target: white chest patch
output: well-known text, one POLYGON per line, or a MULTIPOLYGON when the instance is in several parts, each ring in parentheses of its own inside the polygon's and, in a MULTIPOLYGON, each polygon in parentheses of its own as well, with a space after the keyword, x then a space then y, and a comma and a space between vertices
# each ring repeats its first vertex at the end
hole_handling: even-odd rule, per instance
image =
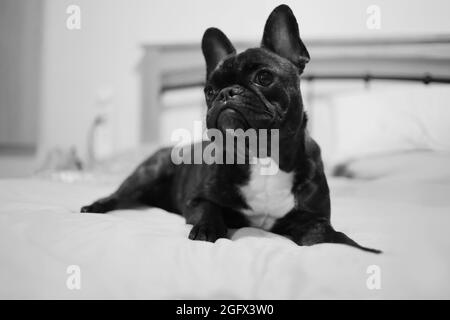
POLYGON ((279 170, 273 175, 267 175, 261 174, 261 164, 255 164, 251 166, 250 180, 247 185, 242 186, 240 190, 250 209, 241 210, 249 219, 251 226, 269 230, 277 219, 282 217, 290 211, 294 206, 295 202, 294 197, 291 191, 293 183, 293 173, 289 173, 279 170))

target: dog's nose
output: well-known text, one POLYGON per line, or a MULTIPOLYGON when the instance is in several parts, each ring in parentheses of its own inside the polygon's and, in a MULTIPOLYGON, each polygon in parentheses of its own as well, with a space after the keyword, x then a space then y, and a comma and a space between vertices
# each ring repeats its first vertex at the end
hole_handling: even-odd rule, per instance
POLYGON ((218 100, 222 102, 225 102, 229 100, 235 96, 241 94, 242 92, 242 88, 234 86, 235 87, 228 87, 221 90, 218 97, 218 100))

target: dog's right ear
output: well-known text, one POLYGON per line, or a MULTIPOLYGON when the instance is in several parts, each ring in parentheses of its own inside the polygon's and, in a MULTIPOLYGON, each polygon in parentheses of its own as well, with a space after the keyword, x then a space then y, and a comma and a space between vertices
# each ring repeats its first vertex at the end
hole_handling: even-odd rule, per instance
POLYGON ((208 28, 205 32, 203 36, 202 43, 202 48, 203 54, 205 58, 207 70, 207 77, 209 77, 210 73, 214 70, 218 63, 228 55, 235 53, 237 52, 234 47, 226 36, 223 32, 216 28, 208 28))
POLYGON ((310 60, 310 56, 304 44, 301 40, 297 21, 291 9, 286 5, 281 5, 273 10, 266 22, 261 46, 291 61, 299 69, 299 73, 302 73, 306 65, 310 60))

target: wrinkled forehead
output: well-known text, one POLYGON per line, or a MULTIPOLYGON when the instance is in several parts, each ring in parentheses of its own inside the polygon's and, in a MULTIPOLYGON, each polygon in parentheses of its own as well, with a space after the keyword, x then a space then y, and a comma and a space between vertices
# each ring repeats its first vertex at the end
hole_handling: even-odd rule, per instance
POLYGON ((226 58, 221 62, 218 65, 211 74, 209 80, 213 83, 219 83, 226 78, 232 78, 238 75, 249 74, 257 70, 265 68, 271 69, 275 72, 286 72, 290 73, 296 70, 293 64, 287 60, 263 48, 252 48, 236 55, 232 55, 226 58))

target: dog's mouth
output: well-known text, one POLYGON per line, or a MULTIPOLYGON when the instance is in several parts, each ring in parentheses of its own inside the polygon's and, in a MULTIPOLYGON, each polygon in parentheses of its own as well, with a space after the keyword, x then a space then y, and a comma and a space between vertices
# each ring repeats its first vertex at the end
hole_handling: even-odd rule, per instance
POLYGON ((206 120, 208 129, 214 128, 219 130, 224 134, 228 132, 229 133, 234 130, 239 132, 251 129, 257 130, 260 129, 273 129, 274 119, 273 115, 267 112, 262 112, 260 107, 249 105, 239 105, 227 103, 227 105, 217 106, 208 112, 206 120))
POLYGON ((230 132, 230 130, 234 130, 241 129, 245 131, 251 128, 247 120, 243 114, 239 111, 229 107, 227 107, 220 111, 216 119, 216 127, 223 132, 230 132))
MULTIPOLYGON (((248 159, 271 156, 271 148, 272 139, 270 135, 267 131, 269 128, 270 119, 260 113, 252 112, 246 114, 241 110, 243 106, 239 109, 233 106, 225 106, 215 114, 215 118, 208 118, 209 124, 214 124, 214 129, 219 130, 222 134, 222 138, 219 143, 228 153, 234 153, 237 163, 247 163, 248 159), (258 120, 260 125, 265 124, 266 135, 260 135, 258 128, 253 124, 258 124, 258 120)), ((210 135, 211 140, 217 143, 215 135, 214 138, 210 135)))

